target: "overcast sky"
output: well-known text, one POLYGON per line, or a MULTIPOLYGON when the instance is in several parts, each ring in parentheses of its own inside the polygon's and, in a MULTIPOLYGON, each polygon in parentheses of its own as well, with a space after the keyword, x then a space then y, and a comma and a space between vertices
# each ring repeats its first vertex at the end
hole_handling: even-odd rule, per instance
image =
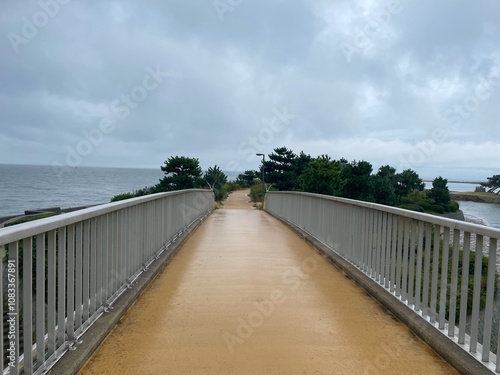
POLYGON ((332 157, 371 161, 375 168, 388 163, 399 170, 412 168, 425 177, 484 179, 500 172, 500 3, 496 0, 411 0, 389 1, 365 0, 222 0, 104 1, 50 0, 32 1, 1 0, 0 9, 0 163, 54 165, 58 168, 79 166, 158 167, 171 155, 198 157, 204 169, 216 164, 227 170, 258 169, 259 158, 255 153, 271 153, 273 148, 284 146, 313 155, 328 154, 332 157))

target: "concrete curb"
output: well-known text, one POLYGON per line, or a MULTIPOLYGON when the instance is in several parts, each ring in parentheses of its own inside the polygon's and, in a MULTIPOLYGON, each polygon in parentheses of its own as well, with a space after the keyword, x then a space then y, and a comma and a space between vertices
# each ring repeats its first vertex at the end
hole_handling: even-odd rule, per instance
POLYGON ((353 265, 337 254, 333 252, 325 245, 292 223, 267 211, 266 212, 288 226, 307 242, 309 243, 347 276, 367 292, 373 298, 377 301, 397 319, 407 326, 417 336, 428 345, 442 358, 463 375, 490 375, 495 374, 470 354, 464 350, 421 317, 397 298, 386 290, 375 281, 366 275, 353 265))
POLYGON ((62 357, 49 371, 47 374, 52 375, 72 375, 77 374, 94 352, 104 340, 109 335, 116 325, 143 292, 165 267, 175 254, 191 235, 201 224, 205 220, 206 216, 199 220, 176 240, 166 251, 161 254, 160 258, 149 266, 148 270, 142 273, 135 281, 133 288, 124 292, 112 305, 113 309, 101 316, 80 339, 83 341, 74 351, 67 351, 62 357))

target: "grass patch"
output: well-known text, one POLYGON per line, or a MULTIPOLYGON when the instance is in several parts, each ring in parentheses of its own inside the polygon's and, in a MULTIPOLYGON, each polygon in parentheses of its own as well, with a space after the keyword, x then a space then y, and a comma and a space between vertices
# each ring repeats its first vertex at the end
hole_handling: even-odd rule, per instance
POLYGON ((500 203, 500 194, 485 192, 461 192, 459 193, 451 193, 452 199, 458 200, 471 201, 487 203, 500 203))

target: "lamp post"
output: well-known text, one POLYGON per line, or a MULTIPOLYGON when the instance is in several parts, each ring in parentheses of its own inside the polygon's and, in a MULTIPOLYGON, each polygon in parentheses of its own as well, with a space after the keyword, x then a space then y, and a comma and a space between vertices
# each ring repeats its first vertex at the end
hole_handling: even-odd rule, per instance
POLYGON ((258 156, 262 156, 262 179, 261 177, 262 183, 262 204, 264 204, 264 197, 266 189, 265 188, 264 176, 265 154, 261 153, 257 153, 256 155, 258 156))

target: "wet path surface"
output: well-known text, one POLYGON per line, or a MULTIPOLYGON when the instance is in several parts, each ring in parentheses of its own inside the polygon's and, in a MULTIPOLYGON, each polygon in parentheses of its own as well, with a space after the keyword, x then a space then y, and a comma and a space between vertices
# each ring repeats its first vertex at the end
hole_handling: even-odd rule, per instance
POLYGON ((243 192, 234 192, 222 208, 214 212, 192 236, 130 310, 81 371, 80 374, 218 374, 298 374, 324 375, 337 374, 457 374, 403 325, 392 318, 377 303, 283 224, 262 211, 254 210, 243 192))

